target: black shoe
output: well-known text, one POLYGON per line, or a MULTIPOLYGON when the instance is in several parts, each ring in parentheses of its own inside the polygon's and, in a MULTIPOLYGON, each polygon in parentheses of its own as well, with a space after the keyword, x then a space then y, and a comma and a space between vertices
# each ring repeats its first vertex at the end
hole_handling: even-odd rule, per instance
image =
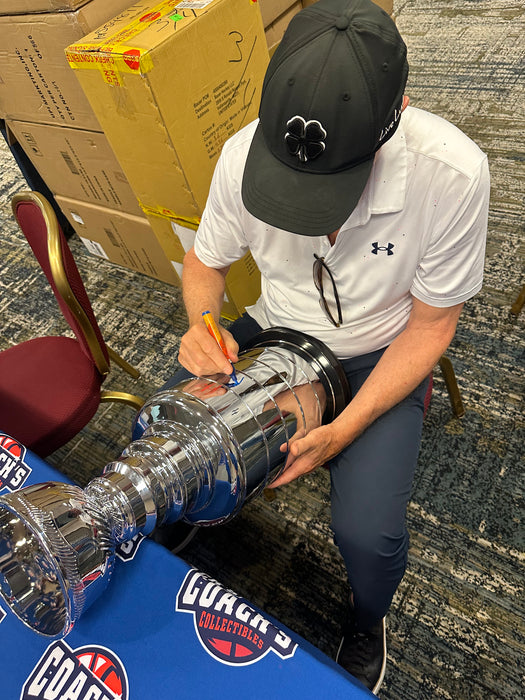
POLYGON ((187 546, 197 533, 198 527, 182 521, 174 522, 176 523, 160 526, 154 529, 150 536, 151 539, 167 548, 173 553, 177 553, 187 546))
POLYGON ((336 657, 336 662, 344 668, 353 676, 359 680, 370 690, 377 695, 384 677, 386 662, 386 629, 384 617, 377 625, 366 631, 358 631, 352 618, 345 626, 341 642, 336 657))

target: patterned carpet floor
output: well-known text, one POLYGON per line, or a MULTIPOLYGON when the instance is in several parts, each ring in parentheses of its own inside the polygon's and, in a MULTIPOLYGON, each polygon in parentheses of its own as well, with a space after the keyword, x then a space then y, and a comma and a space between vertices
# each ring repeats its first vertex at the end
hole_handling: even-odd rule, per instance
MULTIPOLYGON (((388 617, 389 664, 381 696, 384 700, 448 699, 453 700, 519 699, 525 696, 524 672, 525 624, 523 509, 525 313, 510 313, 525 281, 523 134, 525 130, 524 104, 525 8, 519 0, 396 0, 396 21, 408 45, 411 70, 407 91, 413 105, 436 112, 466 131, 489 156, 492 187, 485 283, 482 292, 467 304, 448 354, 454 365, 467 413, 462 419, 454 418, 440 371, 436 370, 434 395, 425 425, 418 471, 408 515, 411 540, 408 569, 388 617)), ((275 500, 253 499, 229 525, 201 530, 183 553, 184 558, 257 604, 330 655, 336 652, 347 587, 344 569, 329 530, 328 472, 322 469, 280 490, 275 500)), ((179 341, 186 328, 180 290, 91 256, 75 235, 69 240, 107 342, 143 373, 138 380, 131 380, 117 368, 106 386, 148 396, 173 372, 179 341)), ((66 333, 51 293, 10 213, 10 197, 26 185, 7 147, 0 142, 0 349, 38 335, 66 333)), ((49 461, 82 485, 119 454, 129 440, 131 409, 105 404, 79 436, 51 456, 49 461)))

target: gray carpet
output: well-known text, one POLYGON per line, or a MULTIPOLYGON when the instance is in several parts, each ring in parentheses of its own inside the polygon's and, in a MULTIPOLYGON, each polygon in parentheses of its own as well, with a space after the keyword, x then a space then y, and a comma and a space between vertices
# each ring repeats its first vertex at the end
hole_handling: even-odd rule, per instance
MULTIPOLYGON (((454 700, 514 699, 525 697, 523 673, 525 640, 523 574, 524 371, 524 318, 509 312, 524 283, 524 209, 523 134, 525 130, 523 77, 525 9, 519 0, 398 0, 395 4, 398 25, 407 42, 411 67, 408 89, 412 104, 438 113, 458 125, 488 153, 493 180, 485 284, 481 293, 467 304, 449 353, 454 364, 467 412, 463 419, 454 419, 439 369, 435 378, 435 391, 425 425, 420 461, 408 517, 412 541, 408 569, 388 616, 389 663, 381 697, 387 700, 446 698, 454 700)), ((332 656, 336 651, 346 589, 344 569, 329 532, 328 472, 318 471, 279 491, 276 501, 253 500, 231 524, 201 531, 185 551, 184 557, 269 612, 332 656)), ((179 290, 90 256, 75 236, 70 241, 108 343, 142 371, 141 379, 131 381, 116 367, 106 386, 149 396, 176 367, 177 346, 186 326, 179 290)), ((0 297, 1 349, 38 335, 67 331, 41 273, 11 218, 9 197, 26 186, 8 150, 0 142, 0 297)), ((50 462, 83 485, 121 451, 129 439, 131 409, 105 404, 79 436, 49 458, 50 462)))

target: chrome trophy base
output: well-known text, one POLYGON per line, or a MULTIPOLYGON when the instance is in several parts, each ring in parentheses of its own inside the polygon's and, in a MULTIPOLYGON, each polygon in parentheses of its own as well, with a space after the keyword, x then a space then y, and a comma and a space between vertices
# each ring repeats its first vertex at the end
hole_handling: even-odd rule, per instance
POLYGON ((248 499, 257 495, 285 469, 286 452, 281 450, 291 439, 335 418, 349 402, 349 390, 342 367, 325 345, 301 333, 278 327, 258 334, 235 363, 236 383, 227 374, 192 378, 149 399, 137 414, 133 426, 133 440, 119 458, 105 467, 102 475, 92 480, 85 489, 57 482, 38 483, 0 498, 0 593, 15 614, 34 631, 54 639, 68 634, 84 610, 104 592, 112 573, 116 546, 140 533, 148 536, 157 525, 183 520, 203 526, 215 525, 233 518, 248 499))

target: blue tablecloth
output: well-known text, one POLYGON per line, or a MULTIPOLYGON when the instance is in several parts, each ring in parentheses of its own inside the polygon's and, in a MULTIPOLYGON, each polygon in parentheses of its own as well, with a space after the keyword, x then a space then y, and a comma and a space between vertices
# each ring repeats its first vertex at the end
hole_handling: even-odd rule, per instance
MULTIPOLYGON (((148 700, 211 700, 232 699, 321 698, 358 700, 373 697, 371 693, 313 646, 268 616, 149 539, 140 539, 121 549, 107 593, 87 610, 67 637, 59 641, 50 641, 27 628, 0 601, 0 671, 2 700, 148 700)), ((3 440, 0 432, 0 495, 35 482, 66 479, 42 460, 15 443, 3 440)))

